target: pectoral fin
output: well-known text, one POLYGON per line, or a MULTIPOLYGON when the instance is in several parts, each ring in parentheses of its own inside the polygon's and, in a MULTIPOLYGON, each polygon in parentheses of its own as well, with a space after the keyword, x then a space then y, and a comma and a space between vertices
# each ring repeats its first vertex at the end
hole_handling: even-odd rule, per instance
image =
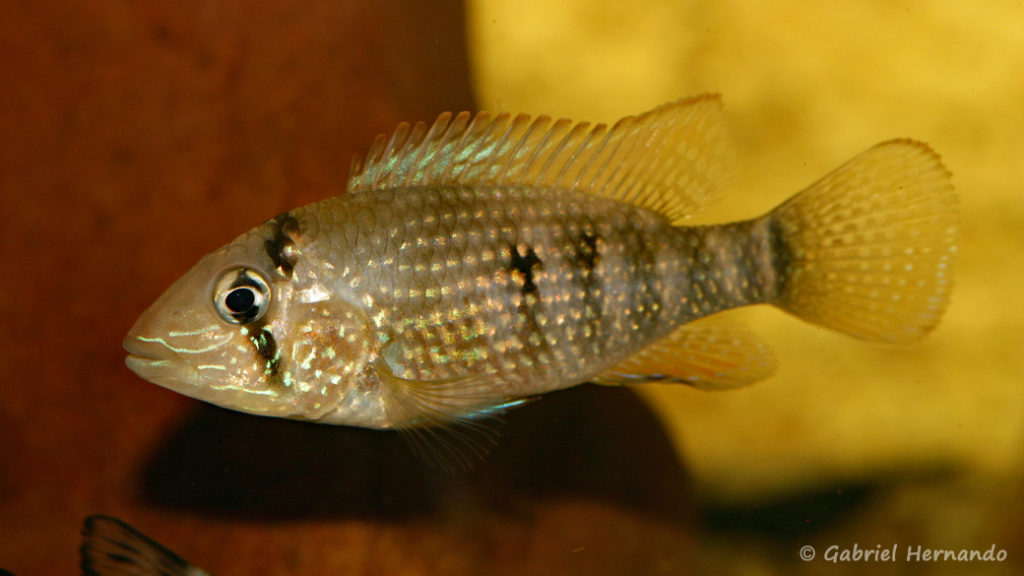
POLYGON ((713 317, 686 324, 671 334, 594 378, 595 383, 609 385, 621 385, 650 382, 671 383, 683 383, 699 389, 716 390, 743 387, 769 377, 775 370, 775 359, 769 348, 752 332, 732 323, 713 317))
POLYGON ((389 423, 403 435, 415 452, 429 464, 447 471, 470 469, 475 462, 483 459, 496 442, 499 434, 486 420, 496 418, 507 409, 526 403, 528 399, 513 398, 496 393, 495 376, 489 373, 478 374, 426 381, 409 379, 397 376, 387 362, 381 359, 373 366, 384 388, 384 401, 389 423))

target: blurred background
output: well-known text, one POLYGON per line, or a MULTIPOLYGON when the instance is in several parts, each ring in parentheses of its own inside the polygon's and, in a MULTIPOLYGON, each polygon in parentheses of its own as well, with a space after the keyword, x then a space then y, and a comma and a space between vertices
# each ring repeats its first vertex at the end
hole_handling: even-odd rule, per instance
POLYGON ((1019 2, 858 2, 494 0, 433 2, 312 0, 307 3, 189 0, 172 4, 79 2, 0 3, 0 242, 5 274, 0 298, 0 566, 20 575, 76 574, 80 521, 93 512, 117 515, 215 574, 860 574, 1014 574, 1024 569, 1024 390, 1024 275, 1017 261, 1024 243, 1024 9, 1019 2), (199 257, 273 214, 343 191, 350 157, 402 120, 431 119, 441 111, 482 108, 607 122, 689 94, 723 93, 739 156, 732 189, 697 221, 712 222, 759 215, 868 146, 892 137, 911 137, 931 143, 951 170, 961 199, 962 241, 952 304, 938 330, 912 348, 873 346, 812 327, 771 309, 738 311, 775 349, 781 366, 777 377, 745 390, 713 394, 662 385, 629 390, 586 387, 553 395, 509 415, 491 458, 469 473, 451 476, 427 470, 392 434, 260 419, 205 406, 139 380, 124 368, 120 340, 138 314, 199 257), (1008 551, 1004 563, 905 562, 904 550, 914 547, 1008 551), (827 547, 863 548, 900 546, 899 562, 827 564, 827 547), (818 552, 809 563, 798 556, 805 544, 818 552))

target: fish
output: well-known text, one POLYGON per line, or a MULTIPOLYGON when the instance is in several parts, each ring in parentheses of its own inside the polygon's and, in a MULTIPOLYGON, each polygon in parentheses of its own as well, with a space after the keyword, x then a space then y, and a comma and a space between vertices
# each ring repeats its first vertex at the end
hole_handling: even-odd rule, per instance
POLYGON ((142 378, 185 395, 230 409, 265 416, 405 432, 417 444, 428 444, 434 431, 470 427, 544 394, 585 383, 620 385, 652 382, 715 390, 737 388, 769 377, 777 366, 772 352, 752 331, 719 315, 734 308, 768 304, 811 323, 875 343, 904 344, 917 341, 938 324, 950 299, 958 235, 958 202, 950 172, 929 145, 910 139, 887 140, 862 152, 764 215, 724 224, 694 225, 689 220, 722 194, 735 159, 721 96, 705 94, 668 103, 609 125, 504 113, 443 113, 433 123, 401 124, 390 137, 382 135, 353 164, 345 193, 277 215, 201 259, 144 312, 124 339, 127 366, 142 378))
POLYGON ((159 543, 140 532, 122 520, 108 515, 92 515, 85 519, 82 532, 83 540, 80 550, 80 565, 83 576, 211 576, 207 572, 193 565, 159 543))

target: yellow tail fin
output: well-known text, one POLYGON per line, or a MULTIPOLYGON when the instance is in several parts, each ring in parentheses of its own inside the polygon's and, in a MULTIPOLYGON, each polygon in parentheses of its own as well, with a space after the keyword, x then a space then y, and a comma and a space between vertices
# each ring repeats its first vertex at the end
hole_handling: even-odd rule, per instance
POLYGON ((779 284, 775 305, 804 319, 867 340, 905 344, 919 338, 936 326, 949 300, 957 238, 957 202, 949 173, 937 155, 924 143, 907 140, 892 140, 869 149, 770 212, 779 284))

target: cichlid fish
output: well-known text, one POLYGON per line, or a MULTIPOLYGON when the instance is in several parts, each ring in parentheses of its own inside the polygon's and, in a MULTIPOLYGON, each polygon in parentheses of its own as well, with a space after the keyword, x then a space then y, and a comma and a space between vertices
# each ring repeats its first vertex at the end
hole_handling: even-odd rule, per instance
POLYGON ((101 515, 93 515, 85 519, 83 530, 83 543, 80 550, 81 556, 81 568, 83 576, 210 576, 207 572, 192 565, 176 554, 117 518, 101 515))
POLYGON ((875 145, 762 217, 718 226, 682 225, 718 192, 732 159, 720 97, 704 95, 667 104, 610 126, 503 114, 442 114, 433 124, 401 125, 390 138, 379 137, 364 161, 355 160, 347 193, 281 214, 203 258, 144 313, 126 337, 127 365, 143 378, 189 396, 243 412, 335 424, 419 431, 495 413, 537 395, 584 383, 619 384, 654 381, 712 388, 740 387, 771 375, 774 365, 770 351, 748 332, 705 317, 739 306, 769 303, 808 321, 874 342, 901 343, 916 341, 937 324, 949 298, 957 232, 957 203, 948 171, 927 144, 899 139, 875 145))

